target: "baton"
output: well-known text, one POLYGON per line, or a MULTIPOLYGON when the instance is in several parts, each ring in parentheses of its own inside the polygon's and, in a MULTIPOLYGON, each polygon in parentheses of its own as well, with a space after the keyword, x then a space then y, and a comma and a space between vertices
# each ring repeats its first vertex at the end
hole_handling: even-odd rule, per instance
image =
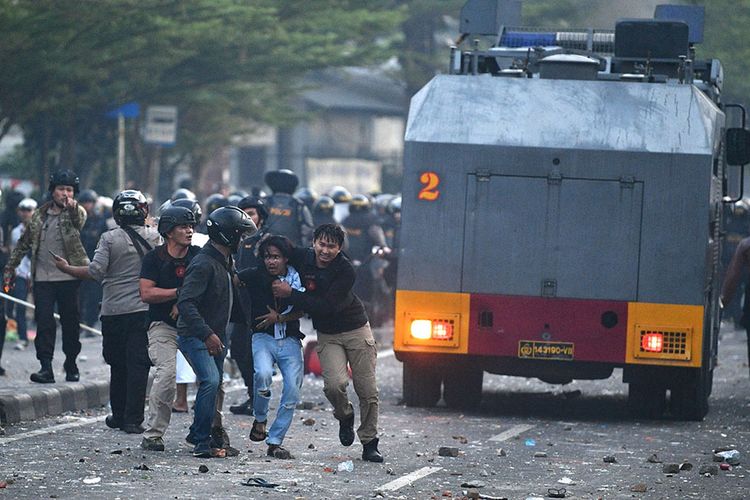
MULTIPOLYGON (((5 299, 35 310, 35 305, 26 301, 17 298, 2 292, 0 292, 0 298, 5 299)), ((79 323, 80 328, 93 333, 100 336, 102 335, 102 332, 87 325, 79 323)), ((53 313, 54 317, 59 320, 60 318, 59 314, 53 313)))

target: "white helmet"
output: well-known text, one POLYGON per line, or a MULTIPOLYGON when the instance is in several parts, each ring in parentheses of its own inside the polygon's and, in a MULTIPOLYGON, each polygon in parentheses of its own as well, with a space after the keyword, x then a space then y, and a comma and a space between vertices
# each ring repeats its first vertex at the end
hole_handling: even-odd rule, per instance
POLYGON ((24 198, 19 202, 18 207, 19 209, 34 210, 37 208, 37 203, 34 199, 30 198, 24 198))

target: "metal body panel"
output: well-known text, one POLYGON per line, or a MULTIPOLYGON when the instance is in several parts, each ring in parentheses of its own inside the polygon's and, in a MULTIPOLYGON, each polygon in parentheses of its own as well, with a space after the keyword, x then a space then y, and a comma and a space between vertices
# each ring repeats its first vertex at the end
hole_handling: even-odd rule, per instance
POLYGON ((560 296, 564 297, 618 300, 636 300, 637 290, 642 194, 642 183, 583 179, 541 178, 469 175, 467 194, 462 291, 466 292, 537 296, 560 296))
POLYGON ((724 114, 693 85, 518 79, 450 75, 437 77, 413 98, 406 135, 401 248, 398 289, 542 296, 541 279, 556 280, 556 297, 680 304, 705 304, 709 228, 718 180, 712 173, 724 125, 724 114), (419 182, 421 173, 432 172, 440 179, 438 198, 430 201, 418 198, 425 186, 419 182))
POLYGON ((513 297, 472 294, 470 312, 469 354, 517 358, 519 354, 519 341, 563 342, 573 344, 574 354, 571 361, 606 362, 624 365, 626 356, 627 315, 628 302, 557 299, 534 297, 513 297), (479 314, 492 312, 492 326, 479 326, 479 314), (616 324, 608 328, 602 325, 603 314, 616 314, 616 324))

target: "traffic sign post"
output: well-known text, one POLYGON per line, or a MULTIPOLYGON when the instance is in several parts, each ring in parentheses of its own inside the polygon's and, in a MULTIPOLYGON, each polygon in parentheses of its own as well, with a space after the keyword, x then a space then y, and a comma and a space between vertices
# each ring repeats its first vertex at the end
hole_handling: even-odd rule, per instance
POLYGON ((176 140, 177 122, 177 108, 174 106, 149 106, 146 111, 146 118, 144 132, 144 140, 146 143, 155 144, 163 146, 173 146, 176 140))

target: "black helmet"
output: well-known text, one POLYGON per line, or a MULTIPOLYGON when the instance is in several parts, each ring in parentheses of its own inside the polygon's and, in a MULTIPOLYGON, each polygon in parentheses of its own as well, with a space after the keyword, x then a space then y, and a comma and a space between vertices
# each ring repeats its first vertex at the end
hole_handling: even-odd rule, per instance
POLYGON ((86 189, 82 190, 78 197, 78 203, 96 202, 98 198, 98 194, 92 189, 86 189))
POLYGON ((329 191, 328 195, 332 198, 335 203, 348 203, 352 198, 351 194, 345 187, 341 186, 335 186, 329 191))
POLYGON ((170 199, 173 201, 180 199, 188 199, 195 200, 196 198, 195 194, 190 190, 186 188, 180 188, 175 190, 172 195, 170 199))
POLYGON ((190 225, 192 226, 196 224, 195 216, 191 210, 187 208, 173 205, 164 210, 160 215, 157 230, 164 238, 174 228, 181 225, 190 225))
POLYGON ((171 206, 176 207, 182 207, 191 210, 194 216, 195 220, 195 224, 200 224, 202 217, 202 210, 200 204, 196 200, 186 199, 179 199, 172 202, 171 206))
POLYGON ((331 197, 323 195, 314 204, 312 209, 313 213, 318 214, 333 214, 335 203, 331 197))
POLYGON ((237 207, 243 210, 247 208, 256 208, 262 222, 268 218, 268 212, 265 201, 262 198, 255 196, 250 195, 243 198, 238 204, 237 207))
POLYGON ((387 208, 387 212, 390 214, 399 213, 401 212, 401 204, 402 200, 401 196, 395 196, 389 203, 387 208))
POLYGON ((264 179, 265 183, 269 186, 274 193, 279 192, 291 194, 293 193, 297 186, 299 181, 297 175, 289 169, 281 169, 280 170, 270 171, 266 172, 264 179))
POLYGON ((230 194, 227 198, 227 204, 233 206, 238 206, 239 201, 244 198, 238 194, 230 194))
POLYGON ((352 197, 349 203, 349 209, 350 213, 365 212, 369 211, 372 206, 370 199, 365 195, 361 194, 357 194, 352 197))
POLYGON ((147 200, 143 194, 137 190, 126 190, 119 193, 113 201, 112 211, 115 222, 120 226, 127 225, 144 225, 149 212, 147 200))
POLYGON ((79 191, 79 179, 76 173, 70 170, 60 170, 51 174, 49 184, 48 190, 50 193, 54 191, 55 187, 61 185, 74 187, 74 194, 77 195, 79 191))
POLYGON ((309 187, 301 187, 294 192, 294 196, 304 203, 309 209, 311 209, 318 197, 317 193, 309 187))
POLYGON ((218 209, 210 213, 207 222, 207 229, 210 240, 221 245, 228 247, 232 252, 236 251, 240 241, 246 237, 256 232, 257 229, 255 225, 246 213, 237 207, 231 206, 226 206, 218 209))
POLYGON ((228 204, 227 198, 218 193, 214 193, 206 198, 204 201, 204 205, 206 208, 206 210, 209 214, 219 208, 227 206, 228 204))

